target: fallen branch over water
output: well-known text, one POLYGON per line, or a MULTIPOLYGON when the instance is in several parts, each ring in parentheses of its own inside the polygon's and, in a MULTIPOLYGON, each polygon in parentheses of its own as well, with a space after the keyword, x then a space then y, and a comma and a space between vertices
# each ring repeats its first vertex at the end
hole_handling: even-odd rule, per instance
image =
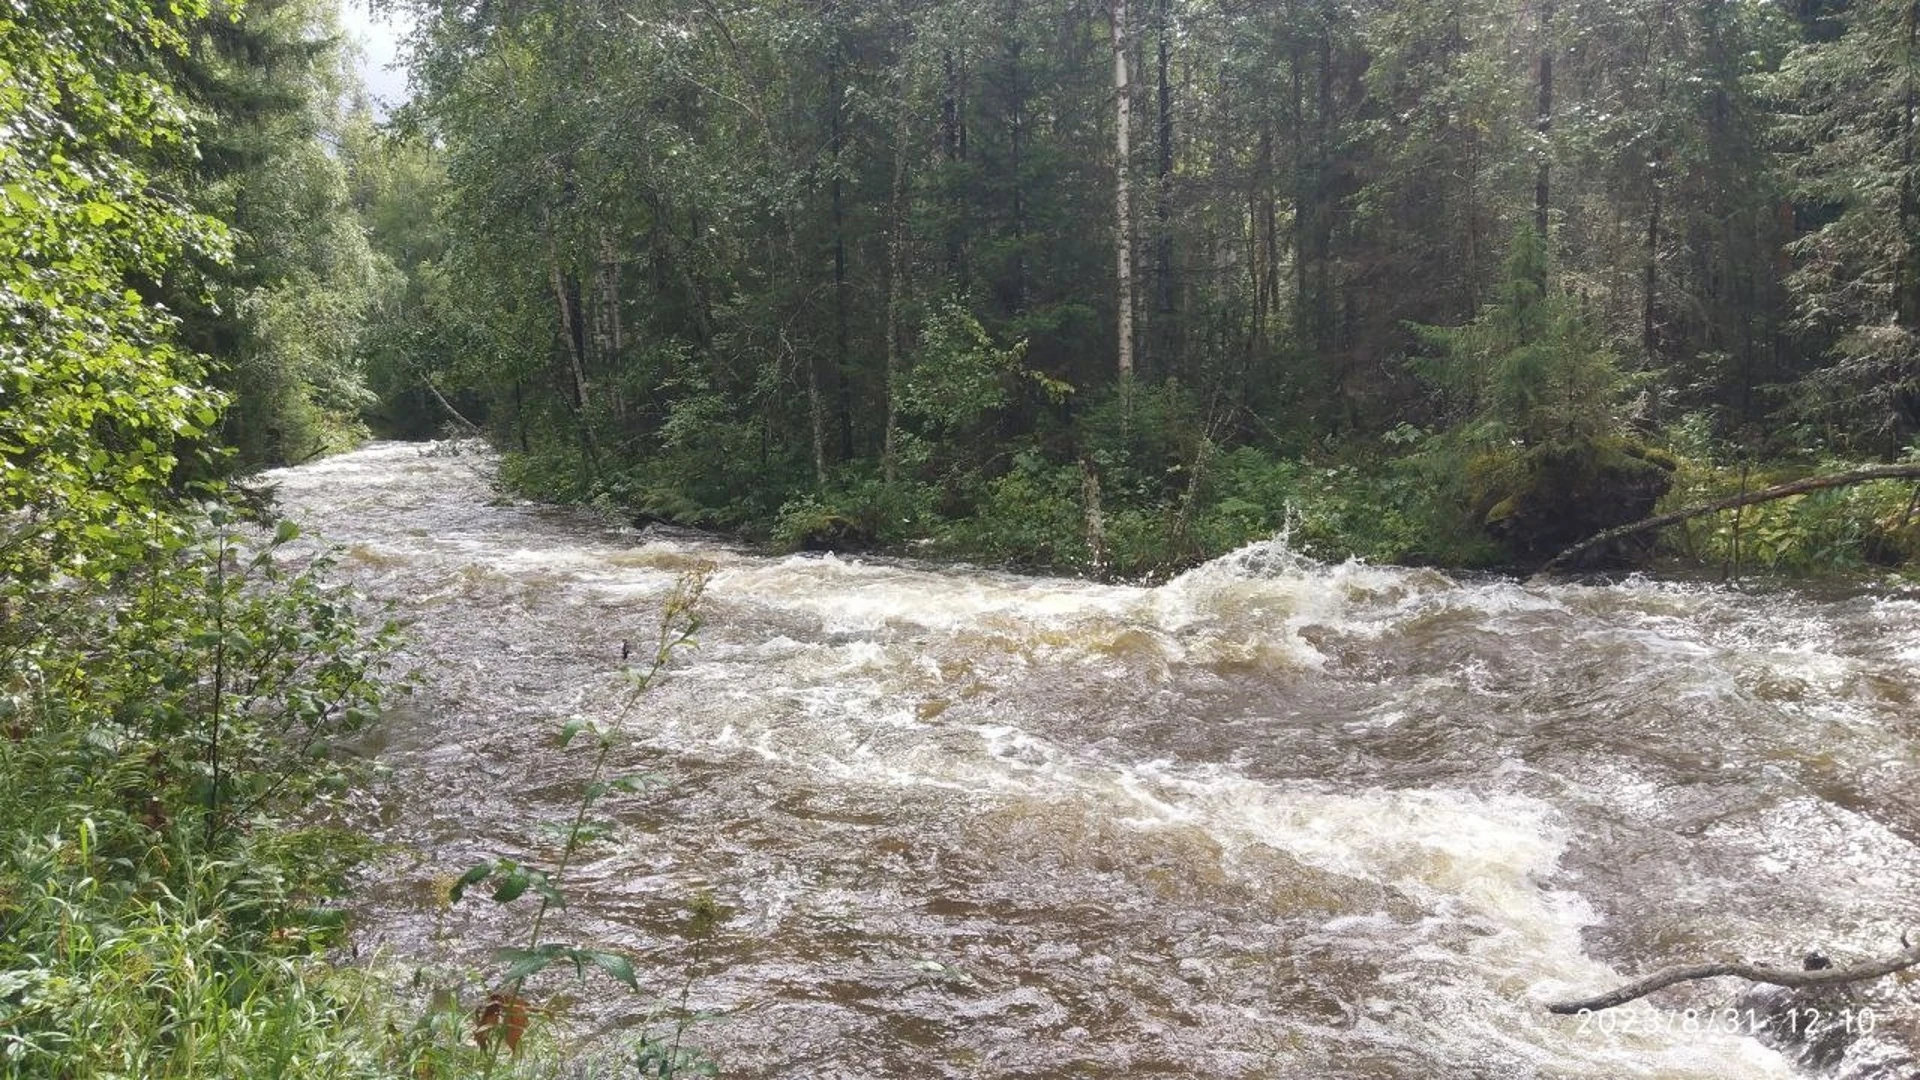
POLYGON ((1599 1011, 1619 1006, 1678 983, 1718 977, 1738 977, 1754 982, 1796 989, 1834 986, 1876 979, 1920 964, 1920 945, 1909 946, 1903 936, 1903 953, 1850 967, 1821 967, 1810 969, 1771 968, 1740 963, 1714 963, 1669 967, 1607 993, 1585 999, 1548 1003, 1547 1010, 1557 1014, 1576 1014, 1586 1011, 1599 1011))
POLYGON ((1581 555, 1597 547, 1625 537, 1675 524, 1698 516, 1831 488, 1840 487, 1881 479, 1920 479, 1920 462, 1869 467, 1842 473, 1811 477, 1662 514, 1601 532, 1563 551, 1540 568, 1534 575, 1535 579, 1554 573, 1581 555))
POLYGON ((477 434, 485 430, 480 426, 472 421, 457 410, 438 389, 430 378, 423 377, 422 384, 443 409, 455 420, 469 431, 477 434))

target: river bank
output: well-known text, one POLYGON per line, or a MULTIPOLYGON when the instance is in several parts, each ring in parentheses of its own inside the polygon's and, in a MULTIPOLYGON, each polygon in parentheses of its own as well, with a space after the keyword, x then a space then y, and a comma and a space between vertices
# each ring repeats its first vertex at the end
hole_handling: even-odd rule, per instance
MULTIPOLYGON (((582 486, 568 464, 513 452, 504 455, 501 476, 507 491, 538 500, 583 503, 616 521, 681 526, 775 552, 816 551, 912 558, 1123 581, 1160 582, 1269 536, 1284 535, 1294 549, 1318 559, 1528 576, 1571 546, 1609 528, 1674 510, 1737 498, 1768 487, 1858 468, 1856 463, 1824 459, 1743 463, 1641 450, 1666 471, 1657 500, 1638 490, 1632 505, 1610 505, 1627 494, 1597 480, 1567 488, 1552 473, 1502 481, 1468 479, 1497 467, 1446 451, 1387 457, 1365 447, 1319 460, 1289 459, 1242 447, 1196 464, 1187 484, 1127 483, 1128 471, 1027 461, 966 499, 909 481, 855 480, 779 502, 722 508, 652 501, 616 477, 582 486), (1514 501, 1513 484, 1538 486, 1524 531, 1501 498, 1514 501)), ((1678 578, 1762 576, 1789 580, 1905 578, 1920 554, 1920 520, 1910 479, 1883 479, 1722 511, 1582 553, 1565 571, 1618 573, 1639 570, 1678 578)))

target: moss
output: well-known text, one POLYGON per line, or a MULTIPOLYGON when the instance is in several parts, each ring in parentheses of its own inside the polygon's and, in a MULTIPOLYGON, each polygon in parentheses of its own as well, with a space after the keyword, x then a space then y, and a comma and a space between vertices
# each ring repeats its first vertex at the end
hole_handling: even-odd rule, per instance
MULTIPOLYGON (((1644 447, 1625 439, 1604 437, 1552 442, 1529 448, 1503 448, 1478 455, 1469 465, 1469 489, 1476 518, 1516 564, 1535 564, 1594 534, 1647 517, 1672 484, 1672 467, 1644 447)), ((1606 561, 1636 561, 1647 553, 1638 546, 1599 554, 1606 561)))

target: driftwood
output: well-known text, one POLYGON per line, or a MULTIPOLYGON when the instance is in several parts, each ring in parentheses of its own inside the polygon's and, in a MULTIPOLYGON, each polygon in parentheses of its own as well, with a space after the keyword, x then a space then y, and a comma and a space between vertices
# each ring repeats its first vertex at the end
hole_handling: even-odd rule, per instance
POLYGON ((1670 967, 1606 993, 1590 998, 1550 1003, 1545 1007, 1554 1014, 1572 1014, 1609 1009, 1678 983, 1718 977, 1739 977, 1753 982, 1798 989, 1834 986, 1876 979, 1920 964, 1920 945, 1909 946, 1903 937, 1904 951, 1893 956, 1849 967, 1820 967, 1809 970, 1765 967, 1741 963, 1714 963, 1670 967))
POLYGON ((1597 547, 1625 537, 1675 524, 1698 516, 1831 488, 1840 487, 1881 479, 1920 479, 1920 462, 1869 467, 1842 473, 1811 477, 1682 509, 1604 531, 1561 552, 1537 571, 1534 578, 1552 574, 1583 554, 1597 547))
POLYGON ((443 409, 455 420, 471 432, 478 433, 482 431, 482 427, 461 414, 441 393, 430 378, 423 377, 422 384, 443 409))

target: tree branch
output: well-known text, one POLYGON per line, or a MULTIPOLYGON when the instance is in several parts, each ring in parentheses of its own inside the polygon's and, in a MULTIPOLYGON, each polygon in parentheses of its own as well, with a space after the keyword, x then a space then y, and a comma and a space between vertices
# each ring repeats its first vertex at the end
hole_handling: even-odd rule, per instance
POLYGON ((1881 479, 1905 479, 1920 478, 1920 462, 1868 467, 1843 473, 1811 477, 1682 509, 1604 531, 1563 551, 1540 568, 1534 575, 1535 580, 1554 573, 1579 556, 1594 548, 1624 537, 1674 524, 1702 515, 1825 489, 1850 485, 1881 479))
POLYGON ((1557 1014, 1576 1014, 1586 1011, 1598 1011, 1616 1007, 1678 983, 1720 977, 1739 977, 1753 982, 1798 989, 1832 986, 1876 979, 1920 964, 1920 945, 1914 945, 1893 956, 1849 967, 1808 970, 1764 967, 1740 963, 1713 963, 1670 967, 1596 997, 1547 1004, 1548 1011, 1557 1014))
POLYGON ((480 425, 476 424, 461 413, 447 400, 437 388, 430 377, 422 374, 422 384, 440 406, 455 420, 471 432, 479 433, 484 430, 480 425))

